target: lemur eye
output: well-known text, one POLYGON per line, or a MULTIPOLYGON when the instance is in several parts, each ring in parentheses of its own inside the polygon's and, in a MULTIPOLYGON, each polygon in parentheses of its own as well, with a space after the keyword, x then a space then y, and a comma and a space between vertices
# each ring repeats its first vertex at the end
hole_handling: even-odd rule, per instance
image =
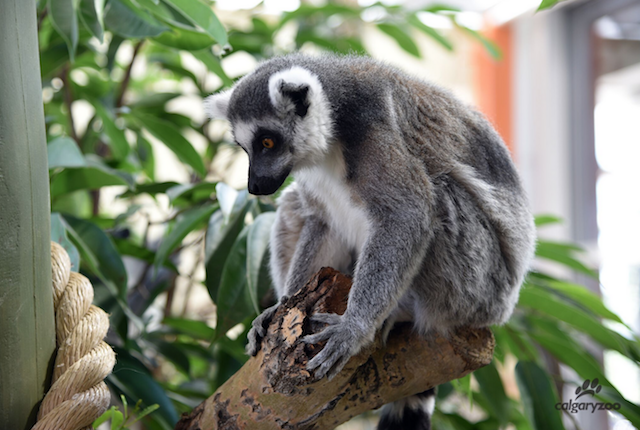
POLYGON ((266 137, 262 139, 262 144, 265 148, 270 149, 274 147, 275 143, 273 139, 274 138, 266 137))

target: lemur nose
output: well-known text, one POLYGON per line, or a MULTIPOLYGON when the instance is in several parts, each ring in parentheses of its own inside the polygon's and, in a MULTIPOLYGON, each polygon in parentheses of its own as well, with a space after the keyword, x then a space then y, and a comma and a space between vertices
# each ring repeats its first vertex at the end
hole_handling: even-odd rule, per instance
POLYGON ((249 193, 256 195, 259 195, 260 193, 260 187, 257 180, 256 182, 255 180, 249 182, 248 187, 249 193))

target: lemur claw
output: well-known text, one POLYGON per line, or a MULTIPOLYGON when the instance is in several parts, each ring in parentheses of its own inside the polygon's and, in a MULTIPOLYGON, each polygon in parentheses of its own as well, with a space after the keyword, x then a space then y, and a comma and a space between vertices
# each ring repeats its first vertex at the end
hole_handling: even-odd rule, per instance
POLYGON ((287 297, 284 297, 276 304, 264 310, 261 314, 256 317, 252 323, 252 327, 248 334, 248 342, 246 348, 246 353, 251 356, 255 356, 259 350, 263 339, 266 335, 268 327, 275 313, 279 306, 287 297))
POLYGON ((343 368, 352 356, 357 353, 366 340, 360 336, 351 329, 350 325, 343 322, 343 317, 336 314, 321 313, 311 316, 311 321, 326 323, 327 325, 323 330, 315 334, 304 336, 303 341, 310 344, 316 344, 323 341, 328 341, 321 351, 307 363, 307 368, 318 380, 327 375, 329 380, 333 379, 343 368))

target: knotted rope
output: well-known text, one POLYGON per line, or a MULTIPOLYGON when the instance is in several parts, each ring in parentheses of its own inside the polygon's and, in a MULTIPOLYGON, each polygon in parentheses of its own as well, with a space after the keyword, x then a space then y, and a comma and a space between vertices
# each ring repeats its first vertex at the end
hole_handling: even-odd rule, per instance
POLYGON ((79 273, 71 272, 71 263, 68 255, 62 247, 53 241, 51 245, 52 263, 52 278, 55 313, 57 352, 51 386, 42 403, 38 415, 38 421, 32 430, 77 430, 87 427, 108 408, 110 401, 110 393, 103 380, 112 370, 115 363, 115 353, 108 344, 103 341, 109 327, 108 315, 101 309, 91 304, 93 299, 93 288, 89 280, 79 273))

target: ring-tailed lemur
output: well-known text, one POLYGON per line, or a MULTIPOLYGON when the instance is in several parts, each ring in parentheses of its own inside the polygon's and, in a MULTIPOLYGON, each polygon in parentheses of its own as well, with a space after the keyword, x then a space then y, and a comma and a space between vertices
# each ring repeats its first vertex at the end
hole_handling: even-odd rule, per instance
MULTIPOLYGON (((336 375, 352 355, 373 340, 376 330, 400 320, 411 320, 418 331, 446 333, 459 325, 482 327, 505 322, 512 313, 534 249, 534 226, 523 189, 505 145, 486 119, 442 89, 369 58, 289 55, 268 60, 227 91, 206 99, 207 114, 230 120, 236 142, 249 154, 249 192, 260 195, 273 194, 291 173, 296 180, 281 196, 271 239, 271 271, 278 297, 292 296, 320 268, 327 265, 346 272, 352 267, 354 279, 345 315, 319 314, 314 318, 328 324, 322 332, 306 337, 308 343, 327 342, 322 351, 307 364, 317 377, 336 375)), ((391 405, 380 421, 380 429, 428 429, 434 399, 432 390, 391 405)), ((253 323, 248 351, 255 354, 277 305, 262 313, 253 323)))

